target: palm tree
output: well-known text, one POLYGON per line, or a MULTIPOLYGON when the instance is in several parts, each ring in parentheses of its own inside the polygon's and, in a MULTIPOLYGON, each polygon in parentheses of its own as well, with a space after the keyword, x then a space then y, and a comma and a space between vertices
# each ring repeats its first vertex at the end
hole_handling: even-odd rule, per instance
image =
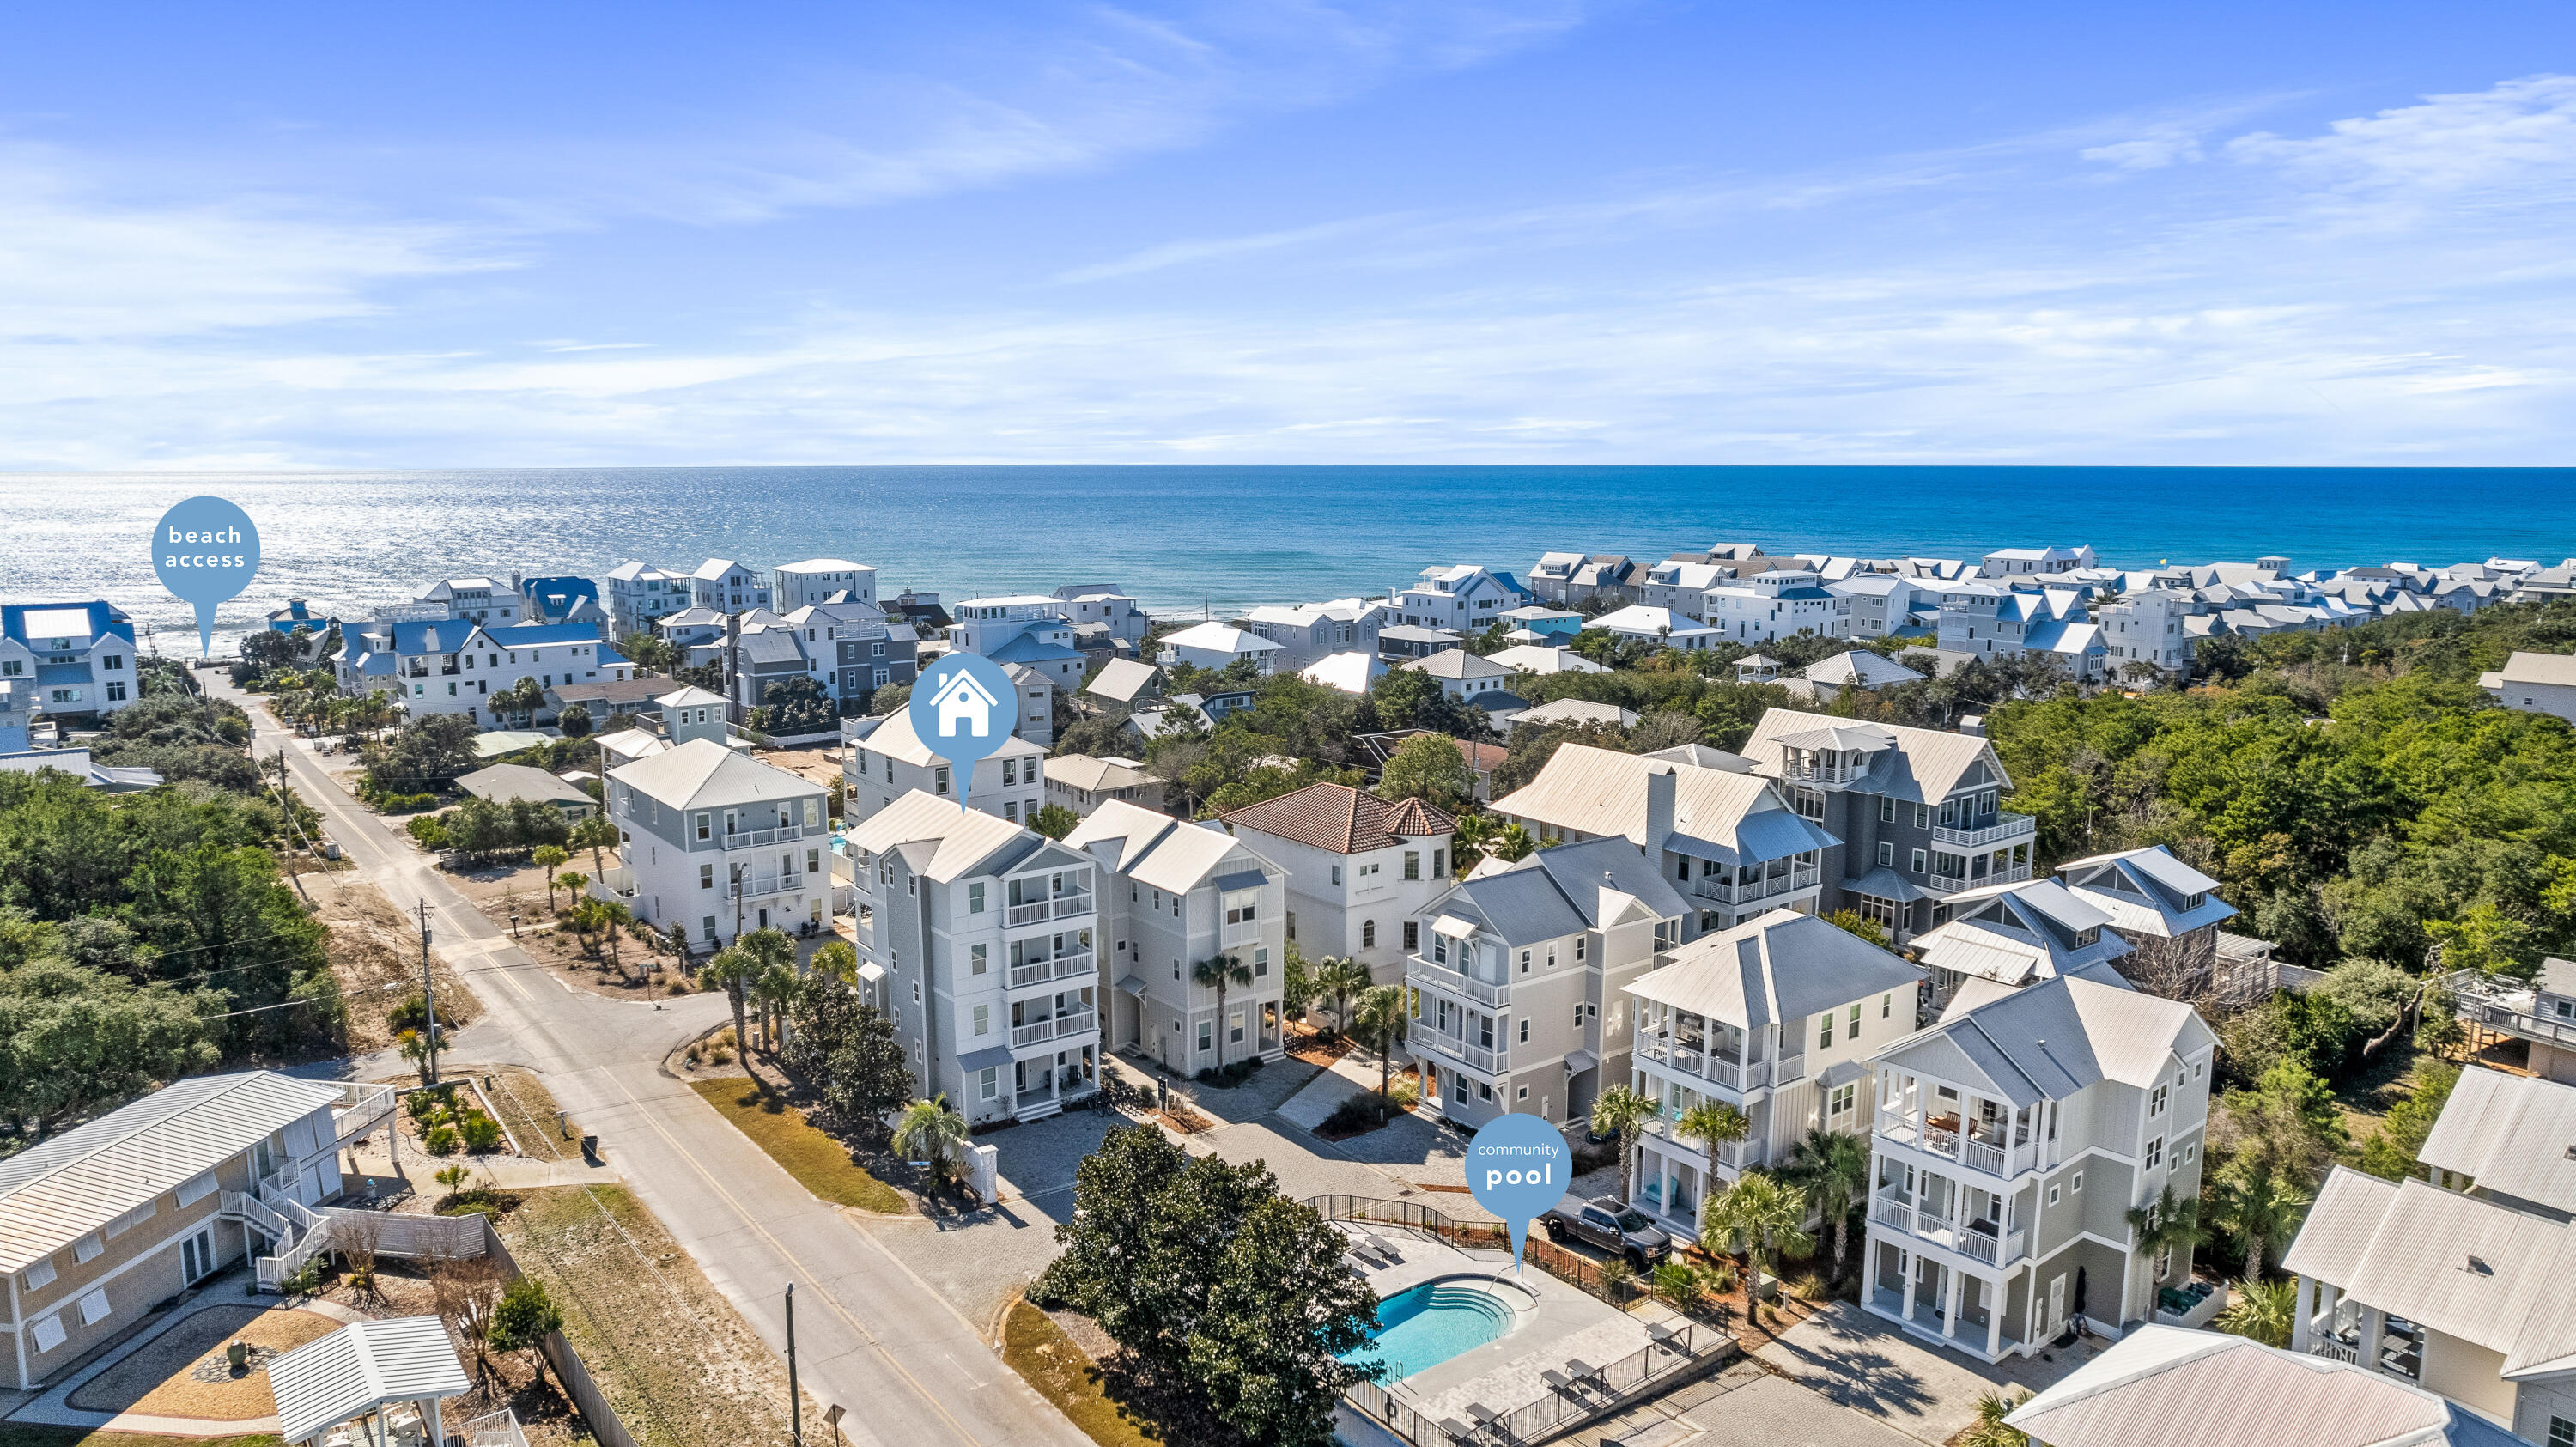
POLYGON ((709 959, 702 972, 702 979, 706 984, 720 986, 726 991, 734 1020, 736 1048, 747 1049, 746 1000, 749 983, 761 974, 762 966, 739 944, 719 951, 709 959))
POLYGON ((1213 988, 1217 995, 1217 1067, 1221 1069, 1225 1064, 1223 1050, 1225 1039, 1225 1006, 1228 990, 1233 987, 1249 987, 1253 978, 1248 967, 1233 955, 1220 954, 1195 963, 1192 969, 1192 980, 1199 985, 1213 988))
POLYGON ((1315 991, 1333 1001, 1336 1035, 1344 1033, 1349 1022, 1348 1000, 1353 996, 1363 994, 1374 986, 1373 977, 1366 966, 1352 957, 1327 957, 1320 961, 1311 981, 1315 991))
POLYGON ((751 983, 751 992, 762 1009, 764 1044, 774 1061, 778 1052, 788 1009, 796 997, 802 981, 793 966, 772 964, 751 983))
POLYGON ((1957 1447, 2028 1447, 2029 1439, 2025 1433, 2009 1425, 2004 1419, 2028 1397, 2010 1397, 1994 1392, 1986 1392, 1978 1399, 1976 1420, 1956 1438, 1957 1447))
POLYGON ((2248 1279, 2235 1284, 2233 1301, 2212 1323, 2218 1330, 2284 1349, 2289 1346, 2296 1313, 2297 1281, 2289 1277, 2275 1282, 2248 1279))
POLYGON ((545 878, 549 891, 549 913, 554 909, 554 892, 557 886, 557 869, 568 861, 570 856, 563 848, 551 845, 542 845, 533 850, 530 857, 533 864, 546 871, 545 878))
POLYGON ((614 847, 620 843, 619 831, 614 822, 598 814, 579 821, 573 828, 567 846, 572 849, 588 848, 594 856, 594 873, 604 877, 604 860, 601 852, 607 847, 614 847))
POLYGON ((608 943, 612 968, 623 979, 622 960, 620 954, 620 932, 633 921, 633 914, 628 907, 614 900, 593 901, 592 915, 595 922, 603 932, 608 943))
POLYGON ((1634 1198, 1636 1145, 1643 1123, 1658 1113, 1657 1104, 1628 1085, 1615 1084, 1597 1094, 1591 1110, 1590 1125, 1595 1135, 1616 1134, 1619 1141, 1622 1201, 1634 1198))
POLYGON ((962 1165, 963 1152, 970 1133, 969 1123, 963 1115, 948 1105, 944 1093, 932 1100, 917 1100, 906 1107, 899 1118, 892 1137, 892 1145, 903 1157, 927 1162, 938 1180, 950 1180, 962 1165))
POLYGON ((835 940, 819 947, 808 962, 809 973, 813 978, 834 980, 844 985, 854 985, 857 977, 858 958, 855 948, 845 941, 835 940))
POLYGON ((2280 1174, 2268 1170, 2250 1169, 2222 1173, 2209 1191, 2212 1223, 2243 1250, 2245 1257, 2244 1281, 2260 1283, 2267 1252, 2283 1248, 2295 1233, 2312 1198, 2280 1174))
POLYGON ((1381 1057, 1380 1117, 1385 1119, 1385 1103, 1390 1096, 1392 1050, 1396 1033, 1408 1018, 1404 991, 1394 985, 1369 988, 1360 998, 1356 1024, 1370 1039, 1381 1057))
POLYGON ((1761 1169, 1748 1169, 1723 1192, 1704 1200, 1701 1223, 1701 1246, 1710 1253, 1739 1256, 1743 1259, 1744 1322, 1753 1324, 1758 1279, 1764 1267, 1780 1252, 1802 1252, 1812 1249, 1813 1241, 1802 1229, 1808 1204, 1802 1194, 1761 1169))
POLYGON ((1805 1191, 1809 1200, 1833 1230, 1833 1279, 1839 1284, 1845 1275, 1850 1217, 1867 1195, 1872 1164, 1871 1148, 1861 1135, 1815 1127, 1794 1147, 1785 1176, 1805 1191))

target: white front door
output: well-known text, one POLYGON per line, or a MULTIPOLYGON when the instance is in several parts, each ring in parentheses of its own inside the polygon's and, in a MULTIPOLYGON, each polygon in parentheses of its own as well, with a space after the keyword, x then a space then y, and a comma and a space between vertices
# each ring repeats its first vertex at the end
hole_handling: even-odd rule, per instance
POLYGON ((2047 1333, 2052 1339, 2064 1330, 2066 1323, 2066 1299, 2067 1279, 2065 1273, 2059 1273, 2051 1279, 2048 1291, 2047 1333))

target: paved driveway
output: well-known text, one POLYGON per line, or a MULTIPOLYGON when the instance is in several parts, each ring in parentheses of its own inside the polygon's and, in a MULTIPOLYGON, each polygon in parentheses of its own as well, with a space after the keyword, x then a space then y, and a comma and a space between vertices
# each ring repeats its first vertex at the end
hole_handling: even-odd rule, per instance
POLYGON ((1922 1443, 1941 1444, 1975 1419, 1978 1398, 1988 1392, 2039 1391, 2079 1365, 2097 1348, 2078 1347, 1994 1366, 1930 1345, 1850 1302, 1833 1304, 1764 1347, 1756 1355, 1827 1402, 1869 1416, 1922 1443))

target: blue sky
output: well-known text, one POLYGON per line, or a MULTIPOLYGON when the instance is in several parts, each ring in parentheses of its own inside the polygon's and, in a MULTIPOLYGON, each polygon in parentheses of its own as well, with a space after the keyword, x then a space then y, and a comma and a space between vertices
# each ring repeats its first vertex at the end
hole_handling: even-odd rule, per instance
POLYGON ((116 7, 20 9, 0 58, 0 466, 252 468, 760 462, 1069 461, 2567 463, 2576 426, 2576 14, 2562 5, 1975 6, 1286 0, 1282 3, 116 7))

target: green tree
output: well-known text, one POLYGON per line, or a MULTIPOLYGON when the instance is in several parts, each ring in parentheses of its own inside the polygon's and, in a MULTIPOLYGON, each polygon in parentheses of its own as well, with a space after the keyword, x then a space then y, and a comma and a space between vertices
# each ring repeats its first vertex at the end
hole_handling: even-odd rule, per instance
POLYGON ((199 1011, 219 1008, 223 995, 205 988, 187 995, 160 983, 147 987, 48 954, 0 973, 0 1103, 0 1118, 30 1122, 41 1132, 60 1121, 216 1064, 220 1054, 199 1011))
POLYGON ((1221 1069, 1224 1065, 1225 1025, 1225 1003, 1230 988, 1250 986, 1253 977, 1249 968, 1236 956, 1220 954, 1195 963, 1191 970, 1191 980, 1200 986, 1214 989, 1217 997, 1216 1066, 1221 1069))
POLYGON ((759 692, 760 704, 753 709, 752 726, 767 733, 783 735, 810 733, 831 727, 838 711, 820 683, 810 676, 797 674, 767 685, 759 692))
POLYGON ((593 878, 605 878, 606 872, 602 851, 620 844, 619 832, 615 823, 602 815, 593 815, 574 824, 565 847, 575 850, 587 849, 592 853, 594 865, 593 878))
POLYGON ((917 1087, 900 1043, 885 1013, 862 1002, 849 980, 820 972, 826 948, 817 952, 818 974, 808 979, 795 1006, 795 1024, 787 1051, 787 1064, 811 1084, 827 1113, 844 1126, 883 1140, 885 1115, 909 1100, 917 1087))
POLYGON ((2245 1337, 2276 1348, 2289 1348, 2296 1316, 2297 1279, 2285 1278, 2277 1281, 2247 1280, 2236 1283, 2231 1302, 2212 1323, 2218 1331, 2245 1337))
MULTIPOLYGON (((1867 1140, 1856 1133, 1837 1131, 1815 1126, 1795 1145, 1783 1176, 1801 1189, 1832 1231, 1834 1281, 1844 1280, 1851 1217, 1868 1198, 1873 1158, 1867 1140)), ((1688 1115, 1681 1124, 1688 1134, 1688 1115)))
POLYGON ((584 704, 577 702, 562 708, 557 715, 556 725, 566 739, 580 739, 588 737, 592 731, 593 721, 589 708, 584 704))
POLYGON ((1828 917, 1830 923, 1881 948, 1889 948, 1890 941, 1885 928, 1877 921, 1850 909, 1836 910, 1828 917))
POLYGON ((722 988, 727 996, 734 1022, 734 1038, 737 1049, 748 1050, 747 1008, 750 985, 763 971, 763 965, 737 941, 736 945, 720 950, 710 957, 700 972, 703 985, 722 988))
POLYGON ((1955 1439, 1956 1447, 2029 1447, 2029 1436, 2008 1424, 2006 1419, 2028 1396, 2017 1397, 1990 1391, 1981 1394, 1977 1402, 1975 1419, 1955 1439))
POLYGON ((1748 1326, 1756 1320, 1757 1283, 1762 1272, 1779 1252, 1800 1253, 1812 1249, 1813 1241, 1802 1229, 1808 1204, 1803 1194, 1756 1167, 1744 1171, 1724 1191, 1704 1198, 1701 1221, 1701 1246, 1710 1253, 1738 1256, 1742 1261, 1743 1319, 1748 1326))
POLYGON ((479 767, 480 761, 473 747, 478 731, 473 721, 460 715, 431 715, 409 722, 388 745, 371 755, 366 780, 372 791, 397 794, 447 790, 458 776, 479 767))
POLYGON ((548 908, 551 914, 554 907, 554 893, 558 885, 557 869, 569 861, 570 856, 563 848, 546 844, 533 850, 530 857, 532 864, 545 871, 544 876, 549 892, 548 908))
POLYGON ((2240 1164, 2251 1171, 2289 1183, 2314 1181, 2347 1149, 2347 1135, 2330 1089, 2301 1063, 2286 1060, 2267 1069, 2252 1089, 2229 1092, 2222 1100, 2213 1136, 2232 1166, 2240 1164))
POLYGON ((1346 1033, 1349 1022, 1349 1000, 1373 988, 1374 980, 1367 966, 1354 957, 1324 957, 1313 977, 1313 985, 1318 994, 1332 1002, 1336 1035, 1346 1033))
POLYGON ((1081 823, 1081 816, 1069 807, 1051 803, 1042 807, 1030 817, 1029 827, 1047 838, 1060 841, 1081 823))
POLYGON ((526 1353, 539 1383, 545 1380, 545 1366, 542 1348, 545 1337, 561 1329, 564 1317, 540 1279, 524 1275, 509 1283, 492 1312, 486 1340, 494 1351, 526 1353))
POLYGON ((2422 1061, 2416 1066, 2413 1089, 2390 1110, 2382 1125, 2362 1144, 2360 1168, 2385 1179, 2398 1180, 2423 1173, 2417 1158, 2461 1073, 2459 1068, 2439 1061, 2422 1061))
MULTIPOLYGON (((1370 988, 1360 997, 1355 1024, 1381 1058, 1381 1077, 1380 1096, 1382 1102, 1390 1100, 1392 1057, 1399 1032, 1404 1029, 1409 1017, 1405 991, 1393 985, 1370 988)), ((1387 1107, 1381 1103, 1381 1121, 1387 1107)))
POLYGON ((1189 1342, 1188 1369, 1193 1382, 1223 1420, 1248 1441, 1295 1447, 1327 1447, 1335 1441, 1331 1419, 1344 1391, 1373 1373, 1340 1360, 1367 1342, 1377 1306, 1376 1293, 1340 1260, 1347 1242, 1313 1208, 1274 1194, 1253 1207, 1228 1238, 1207 1291, 1207 1307, 1189 1342))
POLYGON ((1443 809, 1457 810, 1473 798, 1476 779, 1455 739, 1444 734, 1422 733, 1405 739, 1388 759, 1375 792, 1388 800, 1423 799, 1443 809))
POLYGON ((963 1171, 970 1126, 965 1117, 948 1103, 944 1093, 934 1099, 913 1101, 902 1113, 893 1131, 892 1146, 902 1156, 927 1163, 935 1179, 945 1182, 956 1179, 963 1171))
POLYGON ((2244 1280, 2261 1282, 2267 1254, 2285 1248, 2297 1229, 2313 1196, 2285 1172, 2266 1168, 2250 1158, 2240 1158, 2219 1172, 2207 1192, 2211 1222, 2245 1254, 2244 1280))
POLYGON ((1284 1018, 1290 1021, 1303 1020, 1316 996, 1317 990, 1305 958, 1292 938, 1284 943, 1281 976, 1281 1008, 1284 1018))
POLYGON ((1637 1142, 1645 1122, 1656 1117, 1659 1110, 1653 1101, 1626 1084, 1613 1084, 1596 1094, 1590 1114, 1590 1124, 1594 1135, 1615 1135, 1618 1140, 1622 1201, 1634 1198, 1637 1142))

